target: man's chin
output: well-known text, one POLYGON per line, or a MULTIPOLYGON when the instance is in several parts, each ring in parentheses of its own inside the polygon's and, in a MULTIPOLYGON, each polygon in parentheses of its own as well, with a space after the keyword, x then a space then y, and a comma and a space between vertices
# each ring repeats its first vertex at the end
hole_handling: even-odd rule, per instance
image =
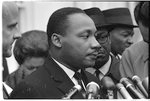
POLYGON ((12 56, 12 52, 10 51, 5 52, 3 53, 3 57, 11 57, 12 56))
POLYGON ((89 67, 93 67, 95 65, 95 61, 87 61, 85 62, 84 63, 86 68, 89 67))

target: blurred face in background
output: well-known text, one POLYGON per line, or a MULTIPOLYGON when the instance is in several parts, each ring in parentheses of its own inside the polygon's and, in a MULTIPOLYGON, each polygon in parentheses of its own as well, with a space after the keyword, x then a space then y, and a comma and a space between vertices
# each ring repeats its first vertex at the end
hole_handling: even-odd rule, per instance
POLYGON ((39 67, 43 65, 45 60, 44 59, 43 57, 30 57, 26 58, 26 59, 23 64, 22 64, 20 68, 23 68, 24 76, 25 77, 29 75, 33 72, 37 70, 39 67))
POLYGON ((16 38, 17 40, 20 36, 20 34, 18 30, 18 19, 19 15, 18 14, 18 10, 17 6, 13 3, 8 2, 10 3, 5 3, 3 4, 2 17, 2 26, 3 40, 2 38, 3 42, 3 57, 10 57, 12 55, 11 48, 12 50, 12 45, 16 38))
POLYGON ((132 44, 133 44, 133 42, 132 38, 134 34, 133 32, 133 28, 127 27, 116 27, 118 28, 114 28, 114 29, 110 31, 111 46, 111 52, 115 55, 119 54, 122 55, 123 51, 127 48, 132 44))
POLYGON ((41 66, 44 64, 45 60, 45 58, 43 57, 27 57, 23 63, 23 65, 22 63, 16 72, 16 74, 17 80, 16 78, 17 85, 19 83, 28 76, 35 71, 41 66))

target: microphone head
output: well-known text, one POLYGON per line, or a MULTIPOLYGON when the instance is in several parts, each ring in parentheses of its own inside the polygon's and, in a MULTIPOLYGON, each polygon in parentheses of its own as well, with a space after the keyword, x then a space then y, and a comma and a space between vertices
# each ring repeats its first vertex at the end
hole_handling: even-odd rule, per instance
POLYGON ((100 89, 99 85, 96 83, 92 81, 93 82, 88 83, 86 87, 87 88, 86 91, 88 93, 92 93, 97 94, 99 89, 100 89))
POLYGON ((76 88, 78 91, 82 91, 80 90, 82 89, 80 85, 75 85, 74 88, 76 88))
POLYGON ((111 90, 115 89, 116 87, 113 81, 110 77, 106 76, 104 77, 103 77, 101 81, 103 86, 103 88, 111 90))
POLYGON ((142 84, 147 91, 148 93, 149 89, 149 77, 146 77, 142 82, 142 84))
POLYGON ((119 91, 121 88, 124 88, 123 84, 119 83, 117 85, 116 83, 116 87, 119 91))
POLYGON ((122 83, 126 88, 131 85, 133 84, 128 80, 128 79, 124 77, 125 78, 120 79, 120 83, 122 83))
POLYGON ((141 81, 141 79, 136 75, 135 74, 132 78, 132 80, 136 83, 142 82, 141 81))

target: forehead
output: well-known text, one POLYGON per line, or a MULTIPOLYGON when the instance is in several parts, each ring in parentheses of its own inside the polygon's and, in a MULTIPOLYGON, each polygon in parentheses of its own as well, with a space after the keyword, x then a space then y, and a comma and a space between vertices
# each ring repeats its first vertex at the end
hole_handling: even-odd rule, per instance
POLYGON ((93 21, 90 17, 83 13, 75 13, 77 14, 72 14, 68 16, 68 21, 69 25, 73 26, 75 28, 83 26, 88 26, 92 28, 95 28, 95 26, 93 21))
POLYGON ((11 24, 11 23, 15 23, 18 22, 18 10, 17 6, 13 3, 5 3, 4 2, 3 7, 2 13, 3 21, 11 24))
POLYGON ((106 32, 108 32, 108 29, 106 28, 97 28, 97 31, 106 32))

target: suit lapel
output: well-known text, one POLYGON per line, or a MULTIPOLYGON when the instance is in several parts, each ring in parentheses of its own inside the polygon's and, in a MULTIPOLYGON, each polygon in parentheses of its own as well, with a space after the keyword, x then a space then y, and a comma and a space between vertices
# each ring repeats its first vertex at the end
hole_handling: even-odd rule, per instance
MULTIPOLYGON (((47 70, 51 77, 52 79, 53 77, 54 82, 57 82, 57 85, 56 85, 59 90, 64 94, 68 93, 70 89, 72 89, 74 85, 74 84, 68 76, 61 67, 58 67, 60 66, 56 63, 54 61, 50 56, 46 61, 45 64, 44 68, 45 66, 47 70)), ((80 92, 79 94, 75 94, 78 95, 74 97, 76 98, 83 98, 80 92)))
POLYGON ((88 79, 84 70, 81 70, 82 78, 83 81, 85 86, 89 83, 88 79))
POLYGON ((110 76, 111 78, 115 79, 115 81, 120 79, 119 70, 119 60, 117 59, 113 56, 111 56, 112 59, 109 71, 108 72, 106 75, 110 76))

